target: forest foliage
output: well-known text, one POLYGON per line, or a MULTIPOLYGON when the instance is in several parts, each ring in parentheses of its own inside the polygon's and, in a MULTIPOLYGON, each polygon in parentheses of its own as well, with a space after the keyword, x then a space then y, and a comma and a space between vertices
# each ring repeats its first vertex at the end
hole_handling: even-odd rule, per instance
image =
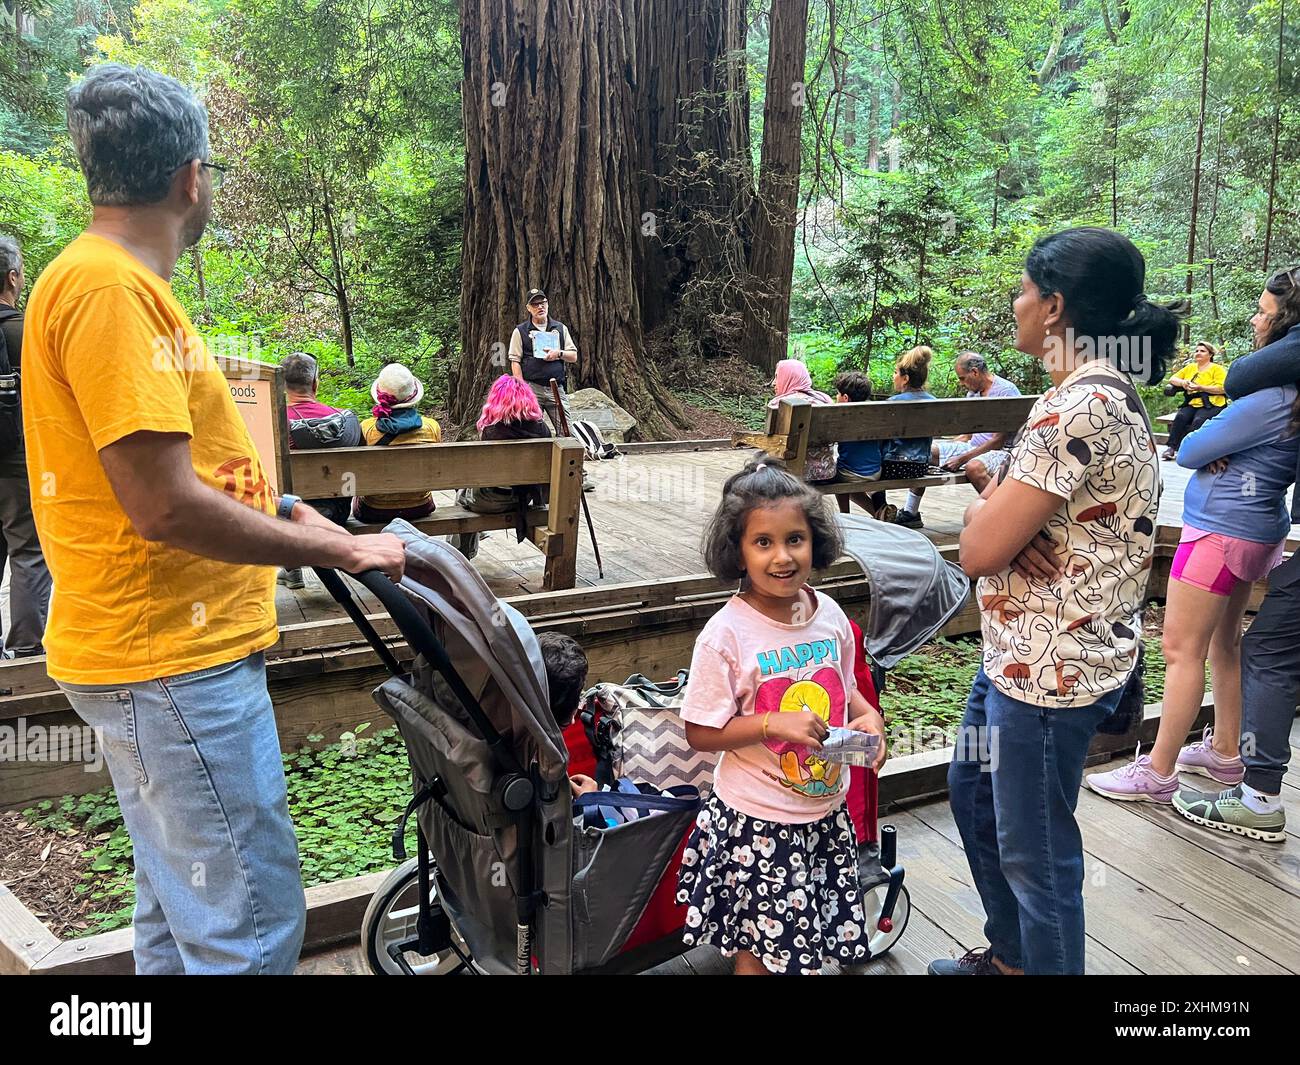
MULTIPOLYGON (((1147 256, 1151 298, 1192 294, 1191 332, 1241 355, 1249 346, 1248 320, 1267 270, 1300 259, 1300 5, 1277 0, 846 0, 808 0, 805 81, 794 86, 801 143, 789 349, 813 358, 821 381, 839 366, 865 364, 882 383, 894 356, 915 342, 932 344, 944 368, 958 349, 978 349, 1027 389, 1038 386, 1037 369, 1013 351, 1010 301, 1027 248, 1037 236, 1069 224, 1113 225, 1134 239, 1147 256)), ((214 156, 232 167, 204 241, 177 266, 176 289, 201 329, 246 338, 271 360, 294 348, 315 352, 329 368, 326 396, 362 406, 369 377, 381 363, 400 358, 425 378, 435 408, 460 351, 462 217, 466 183, 460 11, 452 0, 13 0, 0 7, 0 229, 24 241, 31 280, 87 220, 88 209, 62 121, 62 92, 92 63, 109 59, 159 68, 201 91, 211 113, 214 156)), ((746 354, 736 306, 715 295, 745 281, 725 275, 716 289, 695 285, 669 292, 670 314, 658 309, 646 346, 687 361, 746 354)), ((678 8, 740 20, 731 87, 749 124, 741 167, 754 182, 763 146, 772 4, 790 0, 694 0, 678 8)), ((956 387, 946 368, 931 385, 941 395, 956 387)), ((694 175, 719 174, 694 148, 694 175)), ((540 140, 536 165, 546 166, 547 144, 540 140)), ((626 13, 652 0, 621 0, 626 13)))

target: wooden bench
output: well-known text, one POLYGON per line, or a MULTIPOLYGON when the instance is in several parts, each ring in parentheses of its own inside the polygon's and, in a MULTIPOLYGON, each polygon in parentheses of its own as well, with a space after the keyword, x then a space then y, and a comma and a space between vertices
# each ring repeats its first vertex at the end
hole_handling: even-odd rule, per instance
MULTIPOLYGON (((576 559, 584 448, 572 438, 511 441, 468 442, 294 451, 290 456, 291 491, 307 500, 479 487, 509 487, 539 484, 549 485, 549 504, 528 509, 525 520, 531 536, 545 557, 544 589, 571 589, 576 581, 576 559)), ((430 536, 515 528, 516 513, 480 514, 459 506, 439 506, 432 516, 411 523, 430 536)), ((383 527, 352 522, 347 527, 357 533, 381 531, 383 527)))
MULTIPOLYGON (((808 450, 844 441, 908 439, 984 432, 1013 433, 1022 428, 1037 395, 1011 398, 922 400, 903 402, 869 402, 814 405, 804 398, 783 398, 779 407, 769 411, 765 433, 740 433, 733 435, 733 447, 754 446, 784 460, 792 472, 802 476, 806 467, 808 450)), ((815 486, 824 494, 839 495, 968 483, 965 470, 902 480, 822 484, 815 486)))

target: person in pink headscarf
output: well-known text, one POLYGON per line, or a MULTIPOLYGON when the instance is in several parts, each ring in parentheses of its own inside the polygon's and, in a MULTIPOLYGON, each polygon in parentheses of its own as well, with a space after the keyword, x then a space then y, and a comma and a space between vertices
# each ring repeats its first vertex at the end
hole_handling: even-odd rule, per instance
MULTIPOLYGON (((830 396, 814 388, 809 371, 804 363, 796 359, 787 359, 778 363, 773 382, 774 398, 768 402, 768 408, 777 409, 784 397, 803 397, 815 405, 828 404, 834 402, 830 396)), ((818 483, 834 480, 837 472, 837 462, 835 444, 809 449, 804 472, 804 479, 810 483, 818 483)))

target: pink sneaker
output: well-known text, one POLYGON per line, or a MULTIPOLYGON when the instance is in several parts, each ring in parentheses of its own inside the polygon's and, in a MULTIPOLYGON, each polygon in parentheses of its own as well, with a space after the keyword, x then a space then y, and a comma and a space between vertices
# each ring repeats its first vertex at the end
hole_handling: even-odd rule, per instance
POLYGON ((1177 760, 1177 770, 1202 775, 1222 784, 1231 787, 1241 783, 1244 777, 1244 765, 1240 757, 1225 758, 1212 747, 1213 731, 1211 727, 1205 726, 1201 742, 1182 747, 1177 760))
POLYGON ((1134 762, 1115 770, 1088 775, 1085 781, 1091 789, 1106 797, 1123 801, 1143 801, 1170 804, 1180 785, 1176 774, 1164 781, 1152 770, 1149 756, 1140 756, 1140 744, 1134 762))

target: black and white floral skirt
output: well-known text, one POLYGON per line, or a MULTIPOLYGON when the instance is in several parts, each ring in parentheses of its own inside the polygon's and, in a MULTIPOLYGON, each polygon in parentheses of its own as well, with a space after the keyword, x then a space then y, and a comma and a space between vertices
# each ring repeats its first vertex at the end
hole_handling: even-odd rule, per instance
POLYGON ((715 793, 704 803, 682 856, 677 900, 689 907, 683 937, 686 945, 712 944, 727 956, 751 950, 772 973, 818 973, 827 958, 849 963, 867 960, 866 935, 857 871, 857 847, 852 823, 843 805, 820 821, 804 824, 787 824, 750 817, 728 807, 715 793))

